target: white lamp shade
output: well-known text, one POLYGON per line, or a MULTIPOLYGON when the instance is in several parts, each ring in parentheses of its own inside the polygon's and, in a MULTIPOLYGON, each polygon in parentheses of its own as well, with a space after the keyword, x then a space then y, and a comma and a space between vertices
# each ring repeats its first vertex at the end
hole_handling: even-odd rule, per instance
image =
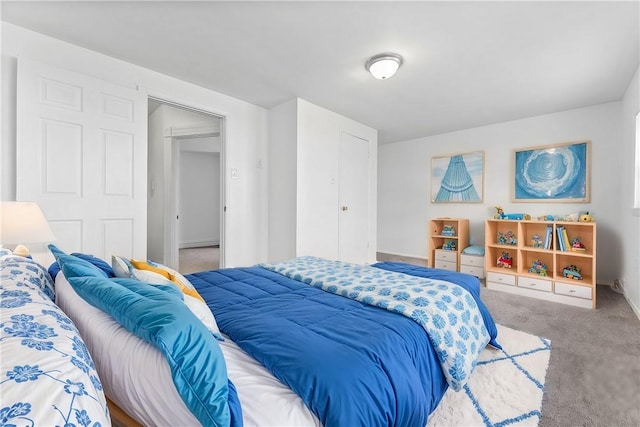
POLYGON ((0 207, 0 244, 6 244, 10 245, 51 242, 56 239, 44 215, 38 205, 34 202, 8 202, 2 201, 0 207))
POLYGON ((365 67, 376 79, 388 79, 394 75, 402 63, 402 59, 399 55, 393 54, 381 54, 373 57, 368 60, 365 67))

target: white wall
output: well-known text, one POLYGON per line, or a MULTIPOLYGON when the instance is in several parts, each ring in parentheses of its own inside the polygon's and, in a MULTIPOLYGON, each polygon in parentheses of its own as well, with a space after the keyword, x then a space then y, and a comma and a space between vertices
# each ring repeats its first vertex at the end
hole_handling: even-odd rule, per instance
POLYGON ((15 158, 16 122, 16 73, 18 57, 23 56, 58 67, 93 76, 123 86, 136 88, 151 96, 189 106, 226 117, 226 151, 222 162, 226 172, 233 168, 238 169, 238 179, 226 179, 225 193, 227 210, 226 216, 225 245, 226 259, 221 261, 228 267, 250 265, 266 260, 267 248, 267 182, 264 170, 257 166, 266 159, 267 147, 267 113, 265 109, 171 77, 82 48, 6 23, 2 23, 2 106, 1 149, 2 181, 0 199, 5 200, 15 200, 15 161, 8 161, 15 158))
POLYGON ((269 262, 289 259, 296 256, 296 216, 297 170, 297 99, 293 99, 269 110, 269 162, 268 178, 269 182, 268 205, 268 233, 269 239, 268 256, 269 262))
POLYGON ((220 154, 212 152, 190 151, 180 148, 180 190, 179 213, 180 217, 179 238, 179 248, 207 246, 215 245, 220 243, 220 234, 219 230, 220 220, 220 154))
POLYGON ((622 280, 622 284, 626 297, 636 314, 640 317, 640 209, 632 209, 635 186, 640 186, 640 182, 635 181, 633 160, 636 155, 636 149, 640 147, 640 142, 636 142, 636 138, 640 138, 636 132, 640 132, 636 127, 636 116, 640 110, 640 67, 639 67, 626 92, 622 102, 622 136, 620 153, 623 160, 619 165, 619 178, 622 185, 618 193, 620 196, 619 200, 620 222, 619 227, 625 238, 623 245, 621 272, 619 276, 622 280))
POLYGON ((495 213, 494 206, 501 205, 506 213, 525 212, 535 217, 548 214, 563 215, 581 211, 590 211, 596 220, 598 229, 597 270, 599 284, 610 283, 621 274, 623 253, 630 244, 626 229, 620 223, 620 188, 623 178, 614 165, 631 164, 631 156, 623 157, 620 147, 621 102, 615 102, 552 114, 379 146, 378 195, 378 252, 423 258, 427 257, 427 220, 434 217, 458 217, 470 219, 470 232, 472 243, 484 246, 484 221, 495 213), (585 204, 563 203, 511 203, 513 150, 581 140, 591 140, 591 202, 585 204), (485 158, 484 199, 482 203, 430 203, 430 165, 432 157, 477 151, 483 149, 485 158))

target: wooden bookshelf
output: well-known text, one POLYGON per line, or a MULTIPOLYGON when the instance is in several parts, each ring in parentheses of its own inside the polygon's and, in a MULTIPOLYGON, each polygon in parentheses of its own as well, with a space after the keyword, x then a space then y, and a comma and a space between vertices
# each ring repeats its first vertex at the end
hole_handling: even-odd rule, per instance
POLYGON ((537 221, 523 220, 519 221, 491 219, 486 221, 485 232, 485 248, 487 284, 488 288, 581 307, 596 308, 596 224, 592 222, 579 222, 537 221), (558 230, 566 229, 568 247, 561 247, 558 238, 558 230), (498 266, 498 260, 505 252, 511 259, 511 266, 498 266), (584 250, 572 248, 571 243, 577 237, 581 242, 584 250), (551 234, 549 244, 545 247, 546 234, 549 227, 551 234), (513 235, 515 241, 505 242, 504 235, 513 235), (577 274, 570 269, 565 272, 565 267, 576 266, 577 274), (535 268, 543 265, 547 268, 535 268))
POLYGON ((437 218, 429 221, 428 252, 428 266, 434 268, 440 268, 459 272, 461 263, 460 254, 469 244, 469 220, 458 218, 437 218), (444 250, 450 242, 455 242, 455 250, 444 250), (453 235, 448 235, 446 229, 453 230, 453 235))

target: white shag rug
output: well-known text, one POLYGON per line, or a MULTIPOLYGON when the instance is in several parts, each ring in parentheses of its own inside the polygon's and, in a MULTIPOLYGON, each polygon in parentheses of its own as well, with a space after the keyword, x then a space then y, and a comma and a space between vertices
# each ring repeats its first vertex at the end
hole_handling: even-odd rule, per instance
POLYGON ((428 426, 447 427, 458 426, 462 427, 479 426, 497 427, 508 426, 537 426, 541 415, 541 408, 546 372, 548 367, 551 348, 550 340, 498 325, 498 342, 503 346, 503 350, 498 350, 488 347, 481 353, 478 363, 469 381, 459 393, 449 389, 436 409, 429 418, 428 426))

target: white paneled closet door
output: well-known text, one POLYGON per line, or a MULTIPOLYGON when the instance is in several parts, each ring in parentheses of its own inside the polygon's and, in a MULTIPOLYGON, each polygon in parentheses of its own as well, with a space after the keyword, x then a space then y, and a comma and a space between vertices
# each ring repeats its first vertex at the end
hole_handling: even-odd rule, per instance
POLYGON ((48 219, 57 238, 55 244, 65 251, 89 253, 109 261, 112 254, 146 259, 146 245, 147 106, 146 96, 133 89, 118 86, 95 78, 21 58, 18 63, 17 109, 17 201, 37 201, 48 219))
POLYGON ((339 185, 339 260, 356 263, 365 263, 369 261, 369 229, 371 217, 369 208, 370 182, 369 164, 370 160, 369 149, 369 141, 342 131, 340 140, 339 185))

